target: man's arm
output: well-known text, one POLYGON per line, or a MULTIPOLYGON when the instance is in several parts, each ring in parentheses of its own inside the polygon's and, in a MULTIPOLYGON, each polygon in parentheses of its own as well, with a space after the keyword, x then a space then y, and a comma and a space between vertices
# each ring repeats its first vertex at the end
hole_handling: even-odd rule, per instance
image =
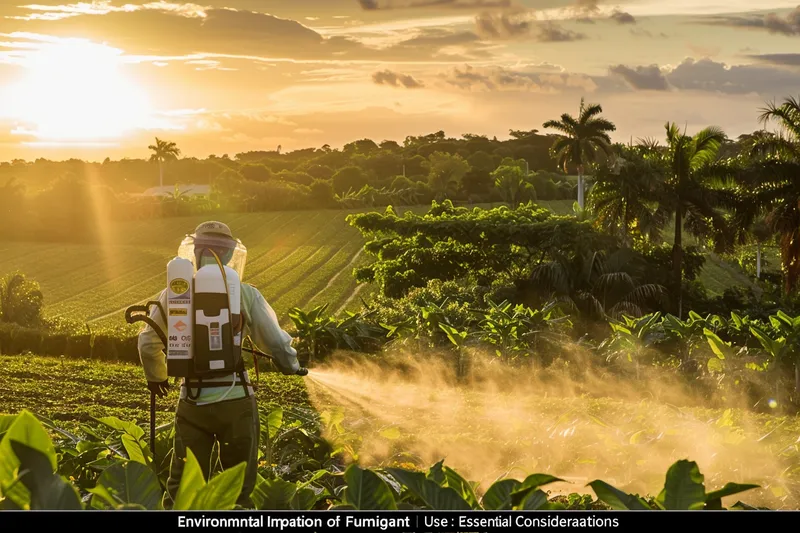
MULTIPOLYGON (((145 328, 138 336, 138 349, 145 376, 148 382, 163 382, 168 379, 166 359, 165 351, 166 349, 158 335, 148 323, 145 328)), ((166 334, 167 329, 165 317, 162 316, 160 311, 157 307, 153 307, 149 315, 150 317, 166 334)), ((161 304, 162 308, 166 310, 167 303, 166 298, 166 289, 159 296, 159 300, 161 304)))
POLYGON ((292 337, 280 327, 276 314, 260 292, 252 286, 242 284, 243 291, 248 291, 249 309, 249 327, 252 338, 256 345, 269 350, 277 367, 285 375, 293 375, 297 373, 300 367, 296 351, 292 346, 292 337))

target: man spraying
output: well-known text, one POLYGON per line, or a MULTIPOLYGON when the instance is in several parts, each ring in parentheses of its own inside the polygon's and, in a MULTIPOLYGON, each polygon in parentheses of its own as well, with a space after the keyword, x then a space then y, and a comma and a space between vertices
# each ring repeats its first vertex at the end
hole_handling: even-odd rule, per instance
POLYGON ((290 334, 281 329, 275 313, 259 291, 252 285, 241 283, 247 250, 224 223, 210 221, 200 224, 181 244, 177 256, 167 268, 188 270, 188 274, 172 278, 168 286, 159 296, 160 307, 151 312, 149 319, 163 331, 169 331, 169 347, 164 346, 163 337, 149 324, 139 335, 138 348, 149 390, 162 398, 167 394, 170 376, 182 376, 179 401, 176 407, 174 449, 166 490, 168 498, 175 502, 188 447, 196 456, 207 481, 215 441, 219 441, 220 463, 227 469, 246 460, 247 467, 239 504, 247 507, 256 482, 260 423, 254 392, 240 356, 241 340, 249 336, 257 346, 269 349, 278 369, 285 375, 307 375, 307 369, 300 367, 290 334), (222 291, 214 294, 212 281, 225 280, 222 291), (199 324, 187 329, 189 311, 199 324), (225 345, 221 339, 237 339, 225 345), (185 301, 191 302, 186 306, 176 305, 185 301), (169 317, 161 315, 164 308, 169 317), (182 346, 181 339, 190 341, 182 346))

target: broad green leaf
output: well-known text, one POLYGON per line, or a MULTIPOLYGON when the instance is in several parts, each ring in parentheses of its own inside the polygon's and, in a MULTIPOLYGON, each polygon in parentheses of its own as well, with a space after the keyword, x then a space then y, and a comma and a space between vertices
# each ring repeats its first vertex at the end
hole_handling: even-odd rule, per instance
POLYGON ((345 470, 344 477, 347 485, 343 498, 344 502, 354 506, 359 510, 396 510, 397 506, 389 486, 376 474, 370 470, 360 468, 357 464, 352 464, 345 470))
POLYGON ((615 510, 651 510, 644 500, 634 495, 628 494, 601 480, 595 480, 588 484, 593 490, 599 499, 615 510))
POLYGON ((399 468, 388 468, 384 470, 399 483, 403 486, 410 492, 424 501, 424 497, 423 497, 426 475, 422 473, 399 468))
POLYGON ((291 508, 297 510, 312 510, 318 499, 317 495, 313 490, 306 488, 302 488, 295 493, 291 501, 291 508))
POLYGON ((548 474, 535 473, 528 476, 511 495, 512 505, 516 506, 520 504, 525 497, 531 492, 542 486, 556 482, 563 482, 564 480, 548 474))
POLYGON ((268 435, 270 440, 274 439, 277 434, 283 423, 283 410, 281 407, 277 407, 270 412, 267 417, 268 435))
POLYGON ((95 509, 105 509, 109 507, 113 509, 121 504, 109 490, 102 485, 98 484, 94 487, 92 487, 85 489, 92 494, 90 501, 91 507, 95 509))
MULTIPOLYGON (((144 508, 153 510, 161 508, 162 491, 157 477, 152 469, 136 461, 129 461, 124 464, 119 462, 105 469, 98 480, 97 485, 105 488, 117 504, 141 504, 144 508)), ((97 495, 102 497, 103 493, 97 495)))
POLYGON ((113 429, 129 434, 137 439, 139 439, 143 437, 145 433, 143 429, 134 423, 129 421, 123 421, 116 417, 110 416, 106 417, 96 418, 97 421, 113 429))
POLYGON ((435 510, 471 510, 472 508, 469 503, 454 490, 449 487, 442 487, 431 479, 428 479, 424 474, 403 469, 395 468, 387 468, 386 471, 399 482, 404 485, 429 508, 435 510))
POLYGON ((125 433, 121 439, 122 443, 130 460, 135 461, 143 465, 147 465, 148 463, 145 456, 145 452, 139 442, 132 435, 125 433))
POLYGON ((443 469, 443 459, 431 466, 426 476, 428 479, 432 480, 439 485, 442 486, 444 485, 446 480, 443 469))
POLYGON ((0 415, 0 438, 7 432, 19 415, 0 415))
POLYGON ((479 506, 478 499, 470 483, 454 470, 444 465, 443 470, 447 486, 454 489, 458 493, 476 510, 479 506))
POLYGON ((679 460, 670 467, 667 473, 664 488, 656 499, 667 510, 693 510, 702 509, 706 500, 704 478, 695 462, 684 460, 679 460))
POLYGON ((766 333, 757 327, 751 326, 750 329, 753 335, 757 337, 763 348, 773 357, 777 357, 785 344, 785 339, 783 338, 773 339, 766 333))
POLYGON ((192 450, 188 448, 182 475, 173 507, 174 510, 189 510, 198 492, 206 483, 202 470, 192 450))
POLYGON ((20 459, 19 478, 30 493, 30 510, 83 510, 78 491, 74 487, 55 472, 48 456, 43 452, 16 440, 11 440, 12 452, 20 459))
POLYGON ((483 497, 482 502, 482 507, 486 510, 511 510, 512 506, 511 497, 511 493, 518 488, 521 484, 518 480, 512 479, 506 479, 495 482, 491 485, 483 497))
POLYGON ((227 469, 216 475, 204 486, 198 490, 190 508, 192 510, 229 510, 233 509, 241 493, 244 481, 246 467, 247 465, 244 461, 235 466, 227 469))
POLYGON ((704 327, 704 332, 708 343, 715 355, 720 359, 725 359, 727 355, 731 355, 731 345, 721 340, 715 333, 704 327))
POLYGON ((722 508, 721 502, 722 498, 761 487, 759 485, 751 484, 740 484, 729 482, 723 488, 706 494, 705 500, 706 504, 705 508, 709 510, 721 510, 722 508))
POLYGON ((441 487, 431 480, 426 479, 424 485, 424 500, 431 509, 438 510, 472 510, 471 505, 451 487, 441 487))
POLYGON ((538 510, 548 503, 547 494, 540 489, 538 489, 527 494, 517 509, 520 510, 538 510))
POLYGON ((16 478, 16 471, 20 464, 19 460, 13 450, 11 444, 12 440, 19 442, 44 454, 48 459, 54 472, 57 467, 57 461, 55 448, 47 432, 39 420, 29 410, 23 410, 16 418, 6 432, 0 444, 0 487, 3 487, 1 495, 11 501, 23 510, 30 504, 30 493, 23 483, 12 483, 16 478))
POLYGON ((297 485, 278 478, 270 480, 265 479, 259 475, 255 488, 251 497, 256 507, 260 510, 288 510, 292 509, 291 502, 298 489, 297 485))

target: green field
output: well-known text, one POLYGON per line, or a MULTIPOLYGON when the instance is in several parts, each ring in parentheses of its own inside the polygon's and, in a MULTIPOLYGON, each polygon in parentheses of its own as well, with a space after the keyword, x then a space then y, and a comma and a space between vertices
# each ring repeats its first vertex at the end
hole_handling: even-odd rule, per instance
MULTIPOLYGON (((332 378, 338 385, 329 389, 315 379, 262 374, 257 395, 260 409, 265 413, 276 407, 284 408, 284 418, 311 420, 315 413, 321 415, 323 434, 337 445, 353 445, 362 467, 413 464, 424 468, 441 459, 471 480, 479 481, 484 489, 497 477, 523 478, 533 472, 550 473, 566 481, 547 487, 555 494, 592 493, 586 484, 597 477, 630 492, 655 495, 664 483, 664 474, 670 464, 681 459, 695 460, 705 477, 705 486, 709 491, 730 482, 759 484, 761 488, 726 499, 729 506, 740 499, 751 505, 798 509, 797 433, 800 429, 797 418, 750 414, 738 409, 725 410, 673 405, 653 399, 637 401, 601 396, 545 396, 533 393, 524 398, 511 390, 505 393, 398 382, 390 379, 366 382, 355 372, 322 371, 322 383, 332 378)), ((24 409, 46 417, 72 432, 95 417, 117 417, 124 421, 135 421, 146 433, 149 396, 140 369, 134 365, 26 356, 0 356, 0 370, 5 382, 0 391, 0 412, 17 413, 24 409)), ((168 398, 158 400, 158 424, 170 423, 178 393, 174 389, 168 398)))
MULTIPOLYGON (((106 228, 104 243, 91 245, 56 243, 0 243, 0 274, 18 269, 40 284, 45 297, 44 314, 49 317, 61 317, 87 323, 93 327, 124 326, 124 311, 128 306, 144 302, 158 295, 165 285, 166 264, 176 253, 181 239, 206 217, 190 217, 114 223, 106 228)), ((345 216, 356 211, 336 210, 239 213, 219 217, 249 249, 244 280, 260 289, 284 324, 288 321, 287 312, 294 307, 306 308, 327 302, 332 313, 360 306, 359 296, 367 296, 369 289, 356 284, 351 271, 371 260, 362 250, 364 240, 358 231, 346 223, 345 216)), ((712 294, 721 294, 725 287, 733 285, 753 285, 741 271, 710 255, 701 279, 712 294)), ((571 213, 572 201, 540 202, 558 214, 571 213)), ((426 212, 427 206, 411 208, 416 212, 426 212)))
MULTIPOLYGON (((106 242, 101 245, 18 243, 2 245, 3 259, 0 263, 0 271, 20 270, 40 284, 45 296, 45 316, 70 318, 98 326, 123 324, 125 307, 156 297, 166 284, 166 263, 175 256, 180 240, 205 218, 193 217, 118 223, 108 227, 106 242)), ((248 257, 244 280, 259 288, 282 319, 292 307, 328 302, 332 311, 340 310, 355 301, 358 288, 350 272, 366 259, 360 252, 363 242, 358 232, 346 223, 343 210, 238 214, 220 217, 248 247, 248 257)))

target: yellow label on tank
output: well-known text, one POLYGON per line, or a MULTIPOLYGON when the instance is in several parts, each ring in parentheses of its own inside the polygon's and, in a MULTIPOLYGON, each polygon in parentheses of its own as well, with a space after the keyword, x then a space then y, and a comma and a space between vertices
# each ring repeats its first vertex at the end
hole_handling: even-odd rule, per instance
POLYGON ((172 316, 186 316, 187 314, 187 309, 183 308, 171 308, 169 311, 169 315, 172 316))
POLYGON ((170 288, 174 294, 183 294, 187 292, 189 288, 189 284, 186 280, 178 278, 170 282, 170 288))

